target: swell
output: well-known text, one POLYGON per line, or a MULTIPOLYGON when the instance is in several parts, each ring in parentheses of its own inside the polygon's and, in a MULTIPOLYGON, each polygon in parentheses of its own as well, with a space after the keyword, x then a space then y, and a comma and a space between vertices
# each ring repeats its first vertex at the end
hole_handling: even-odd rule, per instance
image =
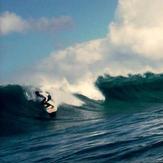
POLYGON ((148 73, 143 74, 129 75, 127 77, 123 76, 113 76, 107 75, 103 76, 99 76, 96 82, 96 85, 103 94, 105 97, 105 103, 120 102, 130 102, 157 103, 162 103, 163 101, 163 74, 156 74, 148 72, 148 73))

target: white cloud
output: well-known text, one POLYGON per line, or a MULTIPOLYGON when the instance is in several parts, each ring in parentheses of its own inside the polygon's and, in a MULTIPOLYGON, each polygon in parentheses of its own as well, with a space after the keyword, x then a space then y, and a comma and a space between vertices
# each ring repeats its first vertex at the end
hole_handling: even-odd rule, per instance
POLYGON ((13 13, 8 12, 4 12, 4 13, 0 15, 0 35, 5 34, 7 34, 11 32, 22 32, 28 28, 28 23, 25 21, 20 17, 13 13))
POLYGON ((4 35, 8 34, 12 32, 22 32, 31 30, 38 31, 54 31, 63 30, 63 29, 71 27, 73 25, 73 21, 71 17, 67 16, 54 17, 50 18, 42 17, 38 19, 23 19, 23 18, 19 16, 14 13, 6 11, 0 15, 0 35, 4 35))
POLYGON ((71 17, 67 16, 62 16, 58 17, 54 17, 49 19, 50 18, 43 17, 37 20, 33 20, 29 21, 29 23, 32 29, 39 30, 47 30, 54 31, 61 30, 65 28, 69 27, 73 25, 73 21, 71 17))
MULTIPOLYGON (((40 64, 42 66, 37 66, 32 72, 32 77, 30 72, 25 78, 24 76, 22 80, 26 81, 27 77, 36 84, 40 83, 45 87, 53 85, 58 92, 69 92, 73 91, 85 94, 93 98, 101 98, 101 94, 96 91, 92 84, 98 75, 103 73, 118 74, 136 73, 148 71, 160 72, 163 71, 163 44, 162 46, 163 38, 163 14, 162 10, 163 2, 162 0, 119 0, 115 19, 109 26, 108 32, 105 38, 93 40, 75 45, 59 51, 51 53, 48 58, 44 59, 40 64)), ((59 98, 65 98, 60 96, 59 98)))
POLYGON ((111 43, 118 48, 126 49, 126 50, 151 59, 163 59, 163 48, 162 44, 163 40, 163 14, 162 10, 163 2, 162 0, 155 0, 157 1, 149 0, 120 0, 117 12, 117 21, 114 22, 109 26, 110 30, 109 34, 110 36, 111 43))

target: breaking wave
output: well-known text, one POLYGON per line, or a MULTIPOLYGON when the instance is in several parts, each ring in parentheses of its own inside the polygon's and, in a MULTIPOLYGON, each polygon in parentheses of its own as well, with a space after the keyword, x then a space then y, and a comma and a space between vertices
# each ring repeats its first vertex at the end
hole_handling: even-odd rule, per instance
POLYGON ((149 72, 142 75, 141 74, 131 75, 126 76, 128 77, 121 76, 117 76, 115 77, 107 75, 98 77, 97 82, 96 80, 96 85, 103 94, 105 97, 105 102, 108 103, 111 101, 115 101, 132 102, 147 102, 162 103, 163 101, 163 74, 154 74, 149 72))
POLYGON ((34 130, 42 127, 42 120, 48 121, 55 120, 60 120, 65 121, 72 120, 70 121, 88 120, 92 118, 99 118, 104 115, 108 113, 106 112, 113 113, 118 112, 118 113, 131 110, 138 111, 141 107, 141 109, 154 108, 153 106, 159 105, 163 103, 163 74, 154 74, 149 72, 142 75, 140 74, 124 76, 113 76, 107 75, 103 76, 99 76, 95 84, 105 97, 105 101, 99 101, 92 99, 80 94, 73 94, 79 99, 85 103, 80 107, 63 104, 59 106, 58 112, 56 117, 52 119, 44 110, 44 109, 38 102, 33 99, 28 98, 29 89, 30 88, 18 85, 14 85, 0 86, 0 101, 1 105, 0 114, 0 131, 1 135, 13 133, 17 133, 30 130, 34 130))

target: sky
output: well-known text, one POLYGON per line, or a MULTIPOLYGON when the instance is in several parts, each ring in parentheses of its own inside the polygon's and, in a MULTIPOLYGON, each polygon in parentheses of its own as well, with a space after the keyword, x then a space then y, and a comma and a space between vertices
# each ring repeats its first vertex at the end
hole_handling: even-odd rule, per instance
MULTIPOLYGON (((42 27, 48 29, 40 29, 33 24, 33 29, 18 29, 17 25, 14 29, 7 29, 9 30, 1 34, 0 42, 1 46, 1 65, 0 74, 4 76, 8 76, 14 73, 31 65, 37 63, 37 61, 43 58, 48 56, 51 51, 55 51, 59 49, 64 48, 77 43, 101 37, 103 37, 107 31, 107 24, 113 19, 114 13, 116 6, 117 0, 94 0, 89 2, 86 0, 71 0, 67 1, 63 0, 22 0, 0 0, 0 8, 1 18, 4 18, 6 12, 6 20, 8 16, 8 21, 12 21, 11 19, 12 15, 19 18, 23 21, 27 21, 31 23, 31 24, 37 21, 39 23, 40 19, 44 17, 49 23, 55 19, 58 19, 58 24, 61 23, 55 30, 57 23, 52 25, 48 27, 42 27), (61 17, 67 18, 67 22, 64 23, 64 18, 61 21, 61 17)), ((21 28, 27 28, 26 26, 21 28)))
POLYGON ((4 1, 0 0, 1 5, 0 24, 0 44, 1 56, 0 64, 1 66, 0 71, 1 83, 16 83, 39 86, 45 89, 55 90, 58 101, 62 98, 65 102, 71 92, 76 92, 81 93, 91 98, 101 99, 102 95, 98 91, 93 84, 99 75, 109 74, 114 75, 125 75, 129 73, 143 73, 147 71, 158 73, 163 72, 163 48, 162 44, 163 40, 163 14, 162 10, 163 2, 162 0, 92 0, 71 0, 67 1, 63 0, 27 0, 29 1, 22 0, 4 1))

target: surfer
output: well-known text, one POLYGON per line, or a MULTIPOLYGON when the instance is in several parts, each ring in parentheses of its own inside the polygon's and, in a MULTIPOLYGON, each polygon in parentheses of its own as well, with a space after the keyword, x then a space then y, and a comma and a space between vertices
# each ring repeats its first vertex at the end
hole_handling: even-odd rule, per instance
POLYGON ((36 96, 42 98, 42 101, 40 103, 45 107, 49 107, 50 105, 53 109, 54 106, 51 104, 47 102, 50 101, 52 99, 50 94, 47 92, 45 93, 47 93, 47 97, 44 96, 41 92, 37 91, 35 91, 36 96))

